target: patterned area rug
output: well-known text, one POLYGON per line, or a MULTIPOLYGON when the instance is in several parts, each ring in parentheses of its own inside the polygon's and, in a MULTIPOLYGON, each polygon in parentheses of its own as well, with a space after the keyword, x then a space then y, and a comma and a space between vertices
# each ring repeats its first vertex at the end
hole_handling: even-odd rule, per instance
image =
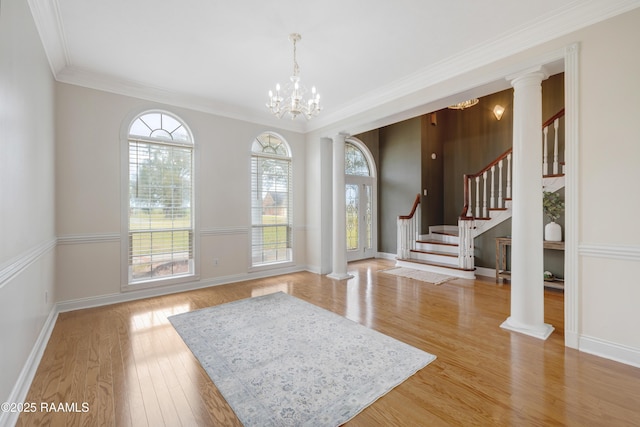
POLYGON ((338 315, 286 294, 278 293, 251 298, 168 317, 171 322, 245 426, 337 426, 349 420, 377 399, 434 360, 435 356, 413 347, 338 315))
POLYGON ((392 269, 382 270, 381 272, 385 273, 413 279, 438 285, 454 279, 456 279, 456 277, 441 274, 425 271, 402 267, 390 268, 392 269))

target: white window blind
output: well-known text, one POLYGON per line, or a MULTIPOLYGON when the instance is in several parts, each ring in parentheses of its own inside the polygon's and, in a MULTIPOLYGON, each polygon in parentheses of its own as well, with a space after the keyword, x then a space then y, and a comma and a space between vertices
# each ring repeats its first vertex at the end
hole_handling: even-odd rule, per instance
POLYGON ((288 149, 280 138, 270 133, 266 133, 255 139, 252 149, 251 168, 251 207, 252 229, 251 240, 252 266, 292 261, 292 222, 291 183, 292 179, 291 160, 288 149))
POLYGON ((194 274, 194 221, 192 208, 193 204, 193 146, 183 125, 174 118, 163 113, 149 113, 137 119, 132 126, 129 139, 129 198, 128 221, 128 249, 129 283, 194 274))

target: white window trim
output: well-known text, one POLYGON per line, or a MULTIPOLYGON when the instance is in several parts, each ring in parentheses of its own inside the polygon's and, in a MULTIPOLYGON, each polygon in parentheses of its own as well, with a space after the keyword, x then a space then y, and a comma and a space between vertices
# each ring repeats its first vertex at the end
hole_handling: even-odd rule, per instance
MULTIPOLYGON (((295 236, 295 231, 294 218, 295 214, 294 203, 295 199, 294 192, 295 184, 294 157, 292 148, 285 138, 281 135, 272 131, 265 131, 259 133, 251 140, 249 150, 249 224, 248 228, 249 232, 248 241, 248 272, 255 272, 272 270, 292 267, 296 265, 295 236), (253 207, 251 180, 251 164, 254 153, 251 147, 255 139, 264 134, 270 134, 281 140, 286 147, 289 153, 290 171, 291 178, 289 191, 291 211, 289 219, 291 232, 291 260, 270 262, 258 265, 253 265, 253 258, 252 249, 253 245, 252 236, 253 225, 251 215, 251 210, 253 207)), ((283 157, 277 155, 272 158, 279 159, 283 159, 283 157)), ((263 154, 264 157, 272 157, 268 154, 263 154)))
MULTIPOLYGON (((129 114, 123 122, 120 132, 120 204, 121 208, 120 253, 120 290, 126 292, 200 281, 200 232, 198 208, 199 192, 199 154, 200 150, 191 130, 187 124, 181 117, 170 111, 158 109, 144 109, 129 114), (193 151, 193 168, 192 172, 193 180, 193 199, 190 204, 193 212, 193 272, 166 278, 159 278, 129 283, 128 253, 129 249, 129 229, 128 225, 129 219, 129 142, 130 138, 129 131, 134 121, 141 116, 149 113, 159 113, 166 114, 178 120, 185 128, 189 134, 192 142, 193 151)), ((180 146, 180 142, 171 142, 180 146)))

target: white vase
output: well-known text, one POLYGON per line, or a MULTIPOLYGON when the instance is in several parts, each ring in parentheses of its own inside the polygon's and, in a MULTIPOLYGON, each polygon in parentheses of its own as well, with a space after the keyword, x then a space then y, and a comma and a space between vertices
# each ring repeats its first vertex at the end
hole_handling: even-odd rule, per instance
POLYGON ((558 242, 562 241, 562 229, 560 225, 552 221, 552 222, 548 223, 545 227, 544 237, 546 241, 554 241, 558 242))

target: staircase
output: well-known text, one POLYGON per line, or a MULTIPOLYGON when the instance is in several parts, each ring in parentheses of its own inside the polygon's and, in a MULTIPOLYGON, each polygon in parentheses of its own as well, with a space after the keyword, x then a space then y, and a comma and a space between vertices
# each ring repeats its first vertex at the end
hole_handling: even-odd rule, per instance
MULTIPOLYGON (((420 195, 416 196, 411 212, 407 215, 398 217, 398 251, 396 265, 470 279, 475 279, 474 248, 474 239, 512 216, 511 180, 512 172, 511 161, 513 149, 509 149, 476 174, 464 175, 464 206, 458 220, 458 225, 448 225, 430 226, 428 235, 420 235, 420 195)), ((543 191, 554 192, 565 186, 564 163, 559 161, 558 138, 559 120, 565 116, 563 109, 543 123, 543 191), (553 126, 553 158, 549 154, 549 131, 553 126)))
POLYGON ((458 226, 444 225, 429 227, 429 234, 417 236, 413 246, 407 252, 405 257, 397 257, 396 266, 405 267, 422 270, 464 278, 471 279, 475 279, 474 268, 466 268, 460 266, 460 254, 459 233, 458 226))

